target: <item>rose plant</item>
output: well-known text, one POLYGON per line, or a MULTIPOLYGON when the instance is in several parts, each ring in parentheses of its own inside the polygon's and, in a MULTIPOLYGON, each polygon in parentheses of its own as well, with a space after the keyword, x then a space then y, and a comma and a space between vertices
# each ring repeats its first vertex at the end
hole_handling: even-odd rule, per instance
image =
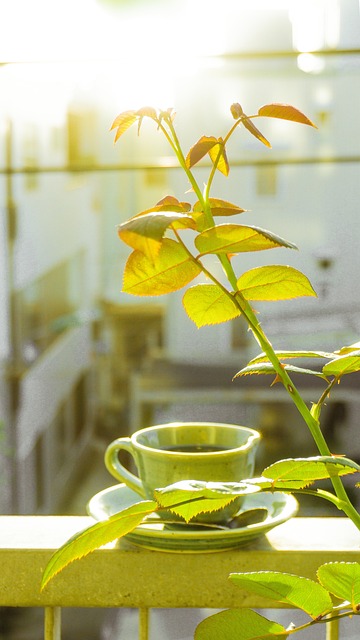
MULTIPOLYGON (((107 543, 127 534, 153 513, 166 509, 190 522, 197 514, 217 510, 247 491, 280 491, 309 494, 328 500, 346 515, 360 530, 360 515, 350 500, 342 482, 342 476, 359 472, 360 468, 354 460, 332 453, 320 427, 321 413, 330 393, 344 376, 360 370, 360 343, 345 346, 334 352, 274 349, 252 305, 257 302, 284 300, 316 295, 308 277, 291 266, 278 265, 258 266, 236 275, 232 258, 244 252, 266 251, 274 248, 295 249, 293 243, 261 227, 232 222, 246 210, 230 201, 210 196, 216 171, 228 177, 230 170, 227 148, 230 138, 242 128, 269 148, 271 144, 253 122, 260 118, 275 118, 315 128, 314 122, 292 105, 274 103, 263 106, 254 115, 246 115, 239 103, 231 105, 232 124, 224 137, 202 135, 185 155, 175 128, 175 112, 171 109, 159 111, 151 107, 122 112, 114 121, 115 143, 132 125, 137 124, 139 133, 144 119, 152 120, 172 149, 196 199, 192 205, 170 195, 118 226, 118 236, 132 248, 124 269, 123 292, 137 296, 156 296, 168 294, 186 287, 183 304, 186 313, 197 327, 238 319, 246 324, 262 352, 233 376, 270 375, 273 383, 281 383, 297 408, 316 445, 317 454, 310 458, 294 458, 278 461, 266 468, 260 477, 246 480, 234 485, 217 485, 188 481, 157 490, 153 500, 143 500, 80 533, 69 541, 54 554, 44 572, 43 586, 68 564, 107 543), (291 377, 293 373, 321 377, 325 387, 318 399, 309 408, 291 377), (203 189, 195 178, 194 167, 205 158, 211 162, 208 179, 203 189), (227 284, 223 283, 206 261, 209 254, 220 262, 227 284), (309 369, 293 364, 302 359, 322 364, 309 369), (331 490, 312 485, 321 480, 331 481, 331 490), (206 282, 187 286, 202 274, 206 282)), ((231 579, 239 586, 305 611, 309 616, 309 621, 297 628, 291 626, 287 629, 250 610, 223 611, 205 620, 196 631, 197 640, 206 640, 235 637, 239 640, 251 640, 255 638, 282 638, 311 625, 358 613, 360 608, 360 566, 356 563, 330 563, 319 568, 317 582, 289 574, 266 572, 231 575, 231 579), (331 594, 344 601, 334 605, 331 594)))

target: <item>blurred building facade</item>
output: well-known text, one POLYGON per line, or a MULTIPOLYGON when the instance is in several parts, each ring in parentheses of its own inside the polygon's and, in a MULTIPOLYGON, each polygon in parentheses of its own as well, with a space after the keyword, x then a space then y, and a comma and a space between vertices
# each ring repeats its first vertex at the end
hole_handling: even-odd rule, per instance
MULTIPOLYGON (((221 13, 208 2, 178 3, 104 2, 90 2, 94 17, 101 17, 88 44, 95 43, 96 28, 112 43, 113 48, 75 49, 60 61, 56 51, 46 59, 39 59, 39 51, 28 49, 19 59, 3 51, 0 69, 0 204, 0 340, 1 512, 31 513, 56 511, 85 451, 109 411, 126 417, 127 387, 131 368, 158 351, 172 361, 208 364, 242 362, 254 352, 245 332, 229 323, 199 331, 184 317, 180 293, 168 299, 137 299, 121 293, 122 270, 129 251, 117 238, 116 225, 170 194, 190 201, 192 197, 163 139, 151 124, 145 122, 140 137, 131 129, 115 148, 109 127, 118 112, 151 104, 158 108, 176 108, 179 133, 186 151, 201 135, 223 135, 231 125, 230 104, 240 102, 247 113, 255 113, 262 104, 273 102, 291 103, 318 124, 318 132, 275 120, 259 125, 273 145, 271 152, 243 133, 231 147, 233 166, 229 178, 217 177, 213 193, 248 209, 247 220, 295 242, 301 250, 290 254, 276 249, 276 263, 288 263, 307 273, 320 299, 270 306, 264 312, 275 346, 332 349, 359 339, 360 267, 358 213, 360 198, 360 21, 358 0, 274 3, 275 8, 255 3, 252 11, 241 3, 225 2, 221 13), (121 49, 119 36, 140 29, 137 47, 121 49), (149 4, 164 18, 149 37, 149 4), (172 59, 175 24, 187 40, 172 59), (199 46, 202 39, 213 42, 213 49, 199 46)), ((259 264, 259 258, 248 255, 233 262, 241 269, 259 264)), ((198 170, 206 181, 206 168, 198 170)))

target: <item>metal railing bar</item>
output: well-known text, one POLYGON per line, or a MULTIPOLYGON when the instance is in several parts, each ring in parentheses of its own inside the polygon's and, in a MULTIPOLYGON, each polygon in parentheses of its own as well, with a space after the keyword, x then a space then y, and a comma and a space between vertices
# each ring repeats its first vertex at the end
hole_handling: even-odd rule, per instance
MULTIPOLYGON (((179 166, 176 164, 175 159, 166 157, 155 162, 148 163, 126 164, 106 164, 80 165, 42 166, 0 167, 0 175, 20 175, 53 173, 99 173, 129 171, 154 170, 178 170, 179 166)), ((308 157, 290 157, 266 159, 256 158, 249 160, 233 160, 232 165, 236 167, 296 165, 329 164, 360 163, 360 155, 355 155, 343 156, 308 157)), ((198 167, 207 168, 211 166, 209 163, 204 162, 198 167)))
MULTIPOLYGON (((148 640, 149 636, 149 616, 150 612, 148 608, 139 608, 139 640, 148 640)), ((332 638, 329 640, 333 640, 332 638)))
POLYGON ((326 640, 339 640, 339 619, 335 619, 330 622, 326 624, 326 640))
POLYGON ((61 607, 45 607, 44 614, 44 640, 61 640, 61 607))

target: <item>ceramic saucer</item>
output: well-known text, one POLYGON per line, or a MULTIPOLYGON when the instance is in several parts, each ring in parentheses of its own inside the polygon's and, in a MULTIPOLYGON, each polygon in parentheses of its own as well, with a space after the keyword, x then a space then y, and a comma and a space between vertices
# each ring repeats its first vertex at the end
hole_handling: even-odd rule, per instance
MULTIPOLYGON (((156 513, 151 517, 152 522, 145 522, 126 535, 126 539, 137 545, 152 549, 167 551, 193 552, 218 551, 243 545, 263 535, 276 526, 296 515, 298 508, 297 500, 293 496, 280 492, 272 493, 256 493, 245 496, 240 513, 248 510, 259 509, 265 510, 264 518, 261 522, 222 529, 210 529, 203 527, 187 526, 183 524, 167 526, 160 520, 156 522, 156 513)), ((102 521, 140 500, 139 496, 124 484, 118 484, 102 491, 91 498, 87 506, 87 513, 98 521, 102 521)))

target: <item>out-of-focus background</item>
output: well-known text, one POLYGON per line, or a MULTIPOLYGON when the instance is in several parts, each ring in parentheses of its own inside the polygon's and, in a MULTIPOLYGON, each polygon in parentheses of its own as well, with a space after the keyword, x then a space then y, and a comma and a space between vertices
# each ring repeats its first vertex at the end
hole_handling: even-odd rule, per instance
MULTIPOLYGON (((226 393, 236 389, 230 378, 257 351, 241 321, 197 330, 183 313, 180 293, 169 297, 139 298, 122 294, 122 273, 129 249, 118 240, 115 226, 170 194, 191 202, 193 197, 164 140, 151 122, 144 122, 140 138, 135 128, 128 131, 116 146, 109 128, 119 112, 147 105, 176 108, 178 132, 186 150, 202 135, 224 135, 232 123, 229 105, 238 101, 249 115, 268 102, 290 103, 302 110, 318 125, 318 130, 270 119, 258 124, 274 147, 269 151, 243 130, 234 138, 230 152, 233 165, 228 179, 218 176, 212 193, 247 208, 246 221, 267 228, 299 245, 300 252, 279 250, 237 257, 236 269, 272 262, 291 264, 307 273, 319 297, 259 307, 263 324, 276 347, 334 349, 359 339, 360 280, 359 227, 360 178, 360 21, 358 0, 224 1, 220 4, 207 0, 79 0, 60 3, 16 0, 1 7, 0 36, 0 361, 1 477, 0 508, 2 513, 53 513, 84 510, 87 497, 114 479, 89 473, 94 482, 75 507, 72 501, 93 461, 102 460, 105 445, 117 436, 150 423, 179 419, 215 420, 248 424, 264 430, 263 459, 313 450, 289 403, 265 401, 237 402, 226 393)), ((340 396, 327 420, 329 432, 337 440, 338 448, 358 457, 356 387, 345 400, 340 396)), ((198 168, 199 181, 206 180, 207 168, 198 168)))
MULTIPOLYGON (((316 454, 295 409, 266 380, 231 382, 232 377, 257 350, 241 321, 197 330, 181 309, 181 292, 169 297, 137 298, 122 293, 122 273, 129 249, 118 240, 115 226, 170 194, 191 202, 193 197, 164 140, 151 122, 144 122, 140 136, 131 128, 116 146, 109 126, 120 112, 148 105, 177 110, 176 123, 185 151, 203 135, 222 136, 233 123, 229 106, 238 101, 250 115, 269 102, 291 103, 307 114, 318 126, 318 130, 276 120, 261 121, 258 125, 273 145, 270 151, 243 130, 232 140, 230 177, 217 176, 212 194, 249 210, 241 220, 264 227, 299 245, 300 252, 277 250, 234 258, 236 270, 273 262, 289 264, 307 273, 319 297, 256 307, 275 347, 335 349, 360 339, 360 286, 359 217, 360 187, 360 20, 358 0, 140 0, 15 0, 0 3, 0 512, 4 514, 84 513, 89 497, 115 482, 103 468, 105 446, 114 438, 150 424, 176 420, 213 420, 243 424, 260 429, 263 435, 258 467, 282 456, 316 454)), ((324 429, 335 451, 360 459, 358 431, 359 382, 357 378, 334 391, 332 403, 324 410, 324 429)), ((110 618, 93 611, 65 616, 64 638, 100 638, 133 637, 132 614, 110 618)), ((0 619, 0 637, 24 640, 40 638, 38 612, 29 610, 24 618, 7 611, 0 619)), ((317 400, 318 390, 302 382, 307 401, 317 400)), ((318 513, 322 505, 302 505, 300 513, 318 513)), ((197 169, 200 182, 207 179, 207 166, 197 169)))

